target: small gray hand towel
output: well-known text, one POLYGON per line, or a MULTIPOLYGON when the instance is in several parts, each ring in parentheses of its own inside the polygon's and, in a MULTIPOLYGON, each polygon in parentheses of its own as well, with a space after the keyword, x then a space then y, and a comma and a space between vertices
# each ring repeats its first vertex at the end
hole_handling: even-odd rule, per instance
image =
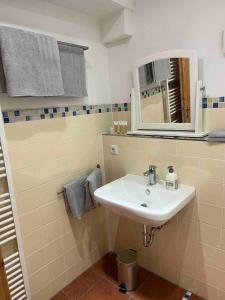
POLYGON ((6 80, 7 92, 11 97, 28 96, 59 96, 64 94, 63 84, 61 70, 59 52, 57 41, 52 37, 45 35, 4 26, 0 26, 0 44, 3 67, 6 80))
POLYGON ((85 207, 87 211, 91 209, 96 208, 98 205, 95 200, 95 198, 94 193, 96 189, 102 186, 102 176, 101 169, 96 167, 86 179, 85 184, 85 207))
POLYGON ((81 218, 85 211, 85 192, 84 185, 87 177, 83 175, 80 179, 72 181, 64 186, 64 193, 65 199, 67 202, 74 218, 81 219, 81 218))
POLYGON ((84 176, 77 180, 75 180, 69 183, 64 186, 64 195, 71 212, 74 218, 81 219, 82 215, 86 212, 97 207, 98 206, 95 201, 94 198, 94 191, 99 187, 102 185, 102 177, 100 168, 95 168, 88 176, 84 176))
POLYGON ((213 131, 208 134, 207 141, 210 142, 225 142, 225 130, 216 130, 214 131, 213 131))

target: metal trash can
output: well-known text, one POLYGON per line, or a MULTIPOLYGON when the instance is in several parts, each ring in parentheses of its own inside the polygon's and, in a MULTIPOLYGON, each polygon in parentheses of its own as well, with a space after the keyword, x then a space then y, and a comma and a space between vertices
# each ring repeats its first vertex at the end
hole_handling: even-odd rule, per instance
POLYGON ((136 289, 137 287, 137 271, 138 267, 137 262, 137 252, 132 249, 128 249, 121 252, 117 255, 118 278, 119 286, 126 291, 131 291, 136 289))

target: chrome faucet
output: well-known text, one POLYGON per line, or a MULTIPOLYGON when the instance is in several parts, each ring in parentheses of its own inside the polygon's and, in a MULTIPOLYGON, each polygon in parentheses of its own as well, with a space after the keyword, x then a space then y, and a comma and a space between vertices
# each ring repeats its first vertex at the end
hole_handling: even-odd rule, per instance
POLYGON ((143 175, 149 178, 148 186, 149 185, 155 185, 157 182, 156 168, 158 168, 154 165, 150 165, 149 167, 149 171, 148 169, 147 171, 143 173, 143 175))

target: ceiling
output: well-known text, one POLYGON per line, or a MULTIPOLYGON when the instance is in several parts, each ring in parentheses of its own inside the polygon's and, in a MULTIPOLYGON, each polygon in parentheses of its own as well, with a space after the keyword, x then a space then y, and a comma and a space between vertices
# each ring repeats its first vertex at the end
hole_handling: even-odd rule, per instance
POLYGON ((111 0, 45 0, 45 2, 51 3, 65 8, 81 12, 98 18, 101 18, 109 14, 119 10, 122 8, 122 5, 111 0))
POLYGON ((45 9, 47 7, 43 4, 52 4, 56 6, 54 7, 59 7, 64 8, 73 12, 80 12, 98 19, 100 19, 109 14, 120 10, 125 8, 134 9, 135 0, 0 0, 0 4, 3 4, 24 9, 31 10, 31 11, 40 10, 41 8, 45 9))

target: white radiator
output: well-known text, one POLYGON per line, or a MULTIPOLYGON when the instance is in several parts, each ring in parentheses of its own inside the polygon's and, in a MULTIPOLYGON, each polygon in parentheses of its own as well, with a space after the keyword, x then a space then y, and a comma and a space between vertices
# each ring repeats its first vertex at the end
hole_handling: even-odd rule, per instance
POLYGON ((0 249, 2 253, 4 266, 9 289, 11 300, 31 300, 28 278, 26 268, 22 241, 19 223, 18 221, 13 184, 9 159, 3 122, 1 108, 0 109, 0 182, 5 181, 2 185, 2 189, 7 190, 0 194, 0 249), (13 243, 13 247, 8 247, 7 243, 13 243))

